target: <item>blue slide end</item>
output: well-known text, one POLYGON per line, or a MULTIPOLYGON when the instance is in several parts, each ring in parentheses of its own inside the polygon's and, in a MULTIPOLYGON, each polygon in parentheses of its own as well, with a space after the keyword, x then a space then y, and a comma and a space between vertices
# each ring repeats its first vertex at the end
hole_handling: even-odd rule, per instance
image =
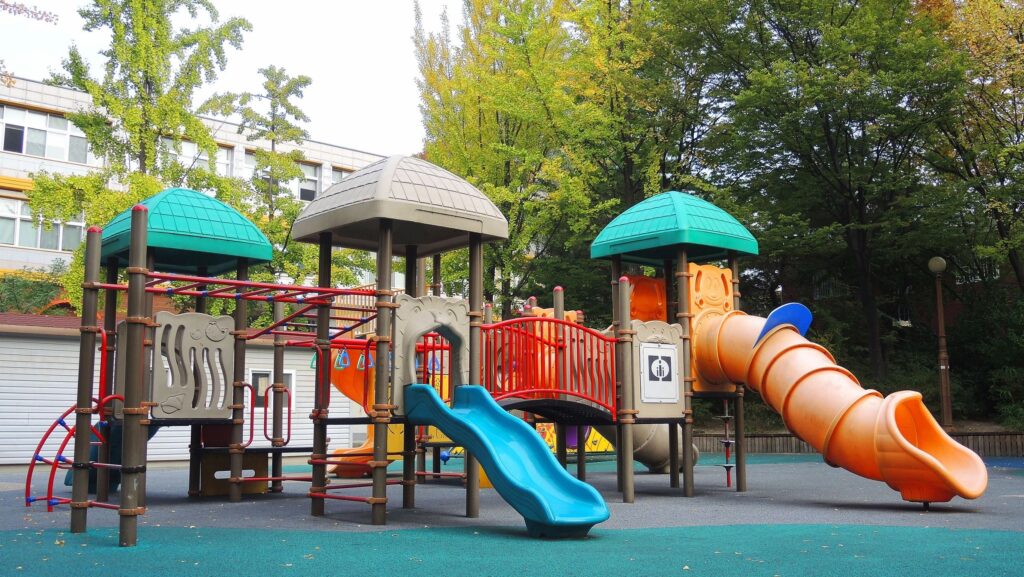
POLYGON ((529 425, 502 409, 482 386, 466 385, 456 387, 452 409, 445 405, 433 387, 421 383, 406 386, 405 395, 406 416, 411 424, 436 426, 458 444, 466 448, 481 464, 498 493, 524 518, 530 536, 550 538, 584 537, 594 525, 608 519, 610 514, 605 502, 596 489, 570 475, 557 461, 544 441, 529 425))
POLYGON ((777 308, 770 313, 761 332, 755 341, 755 346, 772 330, 781 325, 792 325, 803 337, 811 325, 813 318, 812 312, 804 305, 799 303, 787 303, 777 308))

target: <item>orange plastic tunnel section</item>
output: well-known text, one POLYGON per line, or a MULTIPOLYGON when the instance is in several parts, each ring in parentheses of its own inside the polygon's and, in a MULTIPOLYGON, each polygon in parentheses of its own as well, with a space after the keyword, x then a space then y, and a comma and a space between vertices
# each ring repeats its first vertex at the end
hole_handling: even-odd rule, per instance
POLYGON ((695 363, 700 378, 710 383, 743 383, 757 391, 783 418, 790 431, 822 453, 826 462, 870 479, 884 481, 909 502, 945 502, 956 496, 971 499, 979 497, 986 489, 988 478, 984 463, 977 455, 948 436, 924 405, 920 393, 909 391, 898 392, 886 397, 876 391, 863 389, 852 373, 837 364, 826 349, 807 340, 791 325, 779 325, 757 342, 766 319, 732 311, 703 322, 694 336, 695 363))

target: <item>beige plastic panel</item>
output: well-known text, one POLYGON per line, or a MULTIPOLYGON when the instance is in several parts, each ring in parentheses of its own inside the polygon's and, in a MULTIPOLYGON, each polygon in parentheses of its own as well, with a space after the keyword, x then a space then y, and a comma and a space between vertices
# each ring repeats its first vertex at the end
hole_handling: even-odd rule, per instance
POLYGON ((446 366, 450 367, 450 387, 468 383, 469 357, 469 306, 466 300, 429 296, 415 298, 403 294, 396 297, 396 302, 399 306, 396 310, 394 328, 394 363, 392 403, 398 406, 396 413, 404 414, 404 386, 417 382, 415 358, 417 340, 426 333, 436 332, 446 339, 451 347, 449 361, 446 366))
POLYGON ((685 397, 683 389, 683 377, 681 369, 682 357, 681 343, 682 329, 679 324, 669 324, 662 321, 643 321, 633 320, 631 326, 636 335, 632 342, 633 354, 633 382, 635 389, 634 396, 636 408, 639 412, 638 417, 645 418, 682 418, 685 410, 685 397), (671 368, 677 372, 678 401, 674 403, 645 403, 642 389, 643 373, 647 368, 641 353, 642 343, 652 343, 671 347, 674 363, 671 368))
POLYGON ((214 316, 198 313, 174 314, 160 311, 155 318, 157 325, 154 336, 154 350, 158 352, 158 369, 154 370, 150 400, 158 404, 152 408, 152 419, 230 419, 231 387, 234 372, 233 339, 230 334, 234 327, 233 319, 228 316, 214 316))

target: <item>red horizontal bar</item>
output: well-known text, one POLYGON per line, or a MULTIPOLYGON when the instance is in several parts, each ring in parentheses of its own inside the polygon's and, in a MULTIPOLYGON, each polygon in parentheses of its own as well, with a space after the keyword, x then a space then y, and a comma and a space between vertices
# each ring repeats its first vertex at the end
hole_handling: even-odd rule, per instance
POLYGON ((336 500, 368 503, 370 497, 360 497, 341 495, 333 495, 325 493, 310 493, 307 495, 311 498, 319 498, 336 500))
POLYGON ((277 477, 249 477, 243 478, 238 481, 243 483, 247 482, 262 482, 285 481, 289 481, 312 482, 312 476, 279 476, 277 477))

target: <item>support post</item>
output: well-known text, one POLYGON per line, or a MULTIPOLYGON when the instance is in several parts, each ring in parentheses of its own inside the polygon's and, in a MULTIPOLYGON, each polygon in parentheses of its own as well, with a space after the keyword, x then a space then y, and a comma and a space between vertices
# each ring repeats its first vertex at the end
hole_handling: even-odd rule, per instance
MULTIPOLYGON (((322 304, 317 307, 316 342, 316 370, 314 380, 314 405, 311 417, 313 424, 313 460, 323 460, 327 458, 327 426, 326 421, 329 413, 331 360, 330 355, 330 305, 322 304)), ((328 232, 320 232, 318 239, 318 273, 317 284, 321 287, 332 287, 331 277, 332 234, 328 232)), ((326 465, 321 463, 312 464, 312 478, 310 493, 324 493, 326 489, 326 465)), ((323 516, 325 512, 325 498, 313 496, 310 504, 312 516, 323 516)))
MULTIPOLYGON (((566 359, 564 346, 558 346, 555 351, 555 379, 556 388, 560 390, 566 390, 566 359)), ((566 438, 567 430, 565 423, 555 423, 556 435, 556 449, 557 459, 563 468, 567 468, 567 442, 566 438)), ((560 286, 556 286, 553 290, 553 311, 555 320, 565 320, 564 289, 560 286)), ((556 338, 558 345, 564 345, 564 328, 560 325, 556 325, 556 338)))
POLYGON ((380 219, 378 233, 377 270, 377 302, 376 367, 374 388, 373 423, 374 438, 372 472, 372 525, 383 525, 386 521, 387 487, 386 482, 388 425, 391 419, 391 410, 389 390, 390 380, 390 342, 392 333, 393 295, 391 288, 393 246, 392 221, 388 219, 380 219))
MULTIPOLYGON (((432 260, 432 282, 430 286, 430 291, 433 296, 441 296, 442 284, 441 270, 442 254, 438 253, 433 255, 432 260)), ((432 457, 432 471, 439 474, 441 470, 440 451, 440 447, 435 447, 431 449, 432 457)), ((417 468, 420 471, 426 471, 426 452, 425 447, 418 457, 417 468)), ((430 432, 432 427, 426 426, 422 429, 426 432, 424 439, 424 443, 429 442, 431 438, 430 432)), ((438 476, 431 477, 435 479, 441 478, 438 476)), ((427 478, 423 476, 423 481, 427 478)))
POLYGON ((633 431, 632 427, 636 417, 632 363, 633 358, 632 345, 632 336, 634 332, 631 328, 630 295, 630 284, 628 278, 624 276, 619 279, 618 291, 619 323, 617 334, 618 346, 621 350, 620 357, 622 362, 616 372, 621 375, 621 391, 622 401, 618 410, 618 424, 621 429, 622 453, 625 466, 622 472, 622 483, 623 503, 633 503, 635 499, 633 461, 633 431))
POLYGON ((577 450, 577 478, 582 481, 586 481, 586 432, 587 428, 584 426, 576 426, 577 450))
POLYGON ((142 406, 146 377, 147 364, 144 357, 146 330, 152 320, 144 317, 146 295, 144 290, 147 280, 148 210, 141 204, 132 208, 129 249, 127 322, 125 342, 120 353, 125 355, 125 374, 121 500, 119 512, 119 546, 136 546, 138 516, 144 513, 144 508, 140 506, 140 493, 144 488, 143 479, 145 475, 144 447, 147 437, 142 421, 148 413, 148 409, 142 406))
MULTIPOLYGON (((244 448, 242 443, 244 432, 245 412, 244 414, 246 369, 245 362, 246 344, 244 332, 248 325, 247 314, 248 310, 247 301, 243 299, 235 299, 234 322, 234 371, 232 391, 232 418, 231 441, 229 448, 230 471, 229 498, 231 502, 241 502, 244 448)), ((244 259, 239 259, 236 272, 236 280, 248 281, 248 262, 244 259)), ((236 291, 242 291, 240 286, 236 291)))
MULTIPOLYGON (((469 383, 479 383, 481 376, 481 355, 482 349, 481 336, 483 293, 483 247, 482 238, 479 233, 471 233, 469 251, 469 313, 470 321, 469 344, 469 383)), ((466 517, 475 518, 479 516, 479 464, 472 454, 465 451, 466 493, 466 517)))
POLYGON ((673 260, 669 258, 663 260, 663 269, 665 288, 665 322, 670 324, 676 321, 675 313, 678 309, 678 302, 673 302, 673 298, 677 295, 673 290, 674 273, 673 260))
POLYGON ((100 329, 97 325, 98 296, 99 290, 95 285, 99 279, 101 240, 101 228, 90 227, 87 234, 86 247, 86 263, 83 287, 79 366, 75 415, 75 428, 70 529, 72 533, 86 532, 89 500, 89 484, 92 413, 93 380, 96 349, 96 334, 100 329))
POLYGON ((675 276, 678 299, 676 319, 681 328, 681 342, 682 352, 681 369, 684 400, 682 445, 684 449, 683 454, 683 481, 684 497, 694 497, 694 464, 692 447, 693 441, 693 385, 695 381, 691 365, 692 351, 691 323, 692 313, 690 309, 690 283, 691 275, 688 270, 688 256, 685 248, 680 247, 677 252, 675 276))
MULTIPOLYGON (((188 496, 197 498, 200 494, 201 472, 202 442, 202 425, 192 424, 190 428, 188 496)), ((207 310, 207 297, 199 295, 195 296, 194 308, 195 312, 205 314, 207 310)), ((198 276, 206 277, 208 272, 205 266, 199 268, 197 272, 198 276)), ((201 364, 197 362, 193 367, 197 379, 202 369, 201 364)), ((197 290, 202 291, 206 289, 206 285, 198 285, 197 290)))
MULTIPOLYGON (((612 330, 617 334, 620 325, 619 308, 619 294, 618 285, 622 270, 621 257, 616 255, 612 257, 611 263, 612 315, 612 330)), ((621 427, 615 426, 616 466, 616 490, 621 493, 623 489, 623 471, 626 465, 622 448, 621 427)), ((616 380, 616 405, 622 405, 622 389, 621 370, 622 364, 621 347, 615 346, 616 380)))
MULTIPOLYGON (((102 386, 107 395, 114 394, 114 374, 116 319, 117 310, 118 290, 106 290, 104 296, 104 325, 103 329, 107 335, 105 373, 105 380, 102 386)), ((110 470, 102 467, 97 470, 97 479, 96 500, 102 502, 109 501, 110 470)), ((118 279, 118 257, 108 257, 106 265, 106 283, 111 284, 116 284, 118 279)), ((98 461, 102 463, 109 463, 111 459, 110 442, 99 445, 98 456, 98 461)), ((109 424, 108 416, 112 411, 112 407, 108 406, 103 409, 104 413, 100 418, 109 424)))
MULTIPOLYGON (((746 457, 745 420, 745 387, 737 384, 735 405, 736 465, 736 492, 747 492, 746 457)), ((741 310, 740 273, 738 258, 735 252, 729 251, 729 266, 732 272, 733 310, 741 310)))
MULTIPOLYGON (((274 337, 273 372, 272 388, 273 402, 271 443, 273 447, 282 447, 286 444, 283 435, 283 429, 285 393, 287 387, 285 369, 285 336, 277 333, 274 337)), ((279 452, 274 452, 271 458, 271 477, 278 478, 283 475, 283 454, 279 452)), ((275 301, 272 306, 274 323, 284 318, 284 303, 275 301)), ((279 480, 274 480, 271 485, 271 492, 283 492, 283 482, 279 480)))
MULTIPOLYGON (((403 508, 410 509, 415 508, 416 461, 417 449, 416 427, 406 421, 403 427, 403 508)), ((420 268, 417 245, 411 244, 406 246, 405 265, 405 293, 415 298, 421 296, 423 272, 420 268)), ((426 353, 423 360, 426 367, 426 353)), ((399 383, 403 386, 408 383, 399 383)))
POLYGON ((677 422, 668 422, 669 448, 669 474, 670 488, 678 488, 680 485, 680 458, 679 451, 680 447, 679 436, 679 426, 677 422))

